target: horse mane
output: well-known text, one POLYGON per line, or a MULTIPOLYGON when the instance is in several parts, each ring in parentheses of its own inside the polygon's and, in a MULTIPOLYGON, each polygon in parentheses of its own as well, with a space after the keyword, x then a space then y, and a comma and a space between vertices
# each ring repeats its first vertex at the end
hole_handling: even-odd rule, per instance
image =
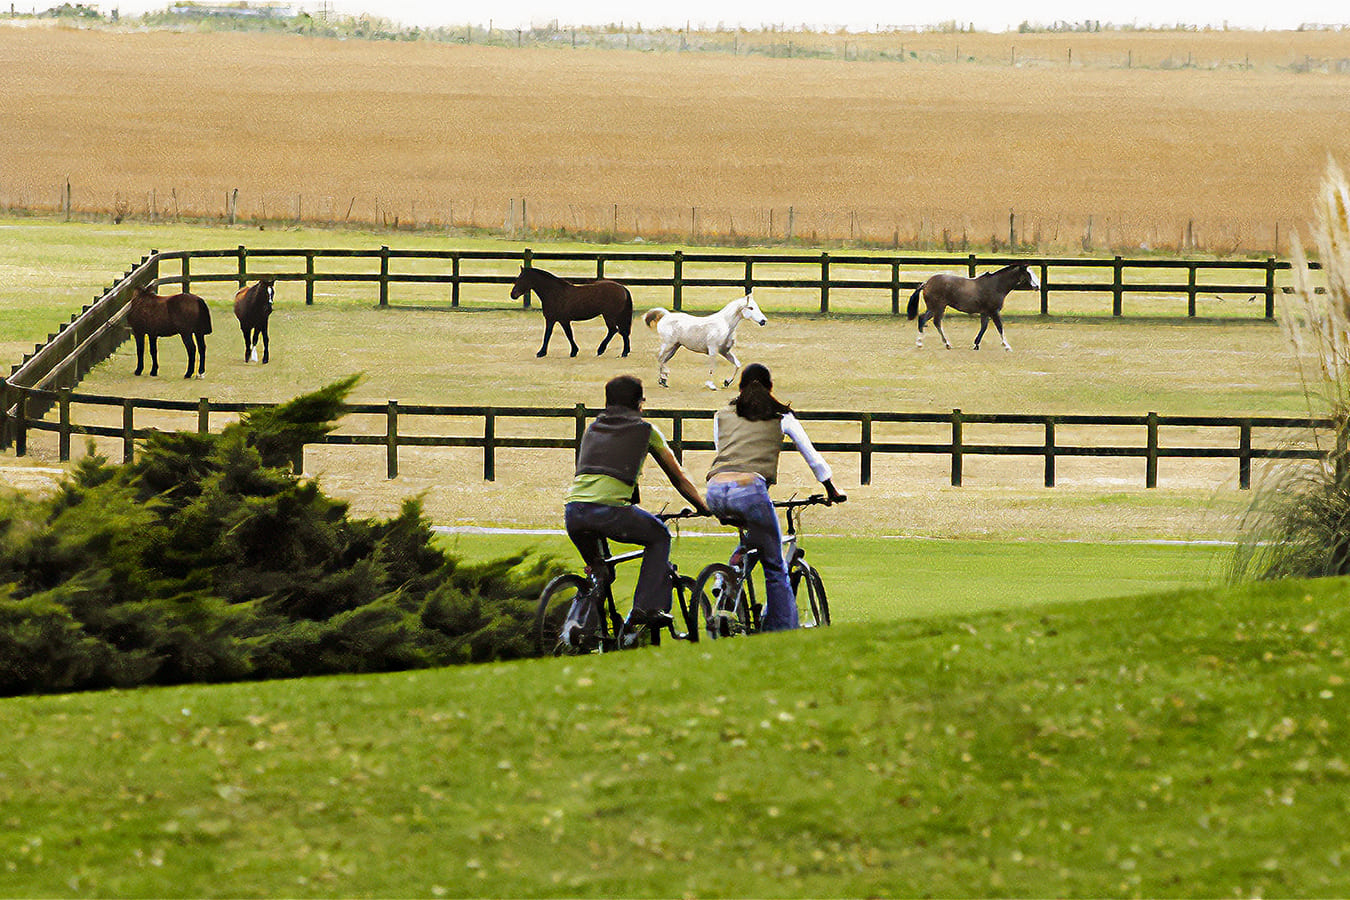
POLYGON ((980 279, 996 276, 1026 265, 1021 263, 1013 263, 1005 266, 997 270, 983 273, 976 278, 980 279))
POLYGON ((531 267, 525 270, 526 272, 543 279, 546 282, 558 288, 565 287, 571 283, 547 270, 531 267))

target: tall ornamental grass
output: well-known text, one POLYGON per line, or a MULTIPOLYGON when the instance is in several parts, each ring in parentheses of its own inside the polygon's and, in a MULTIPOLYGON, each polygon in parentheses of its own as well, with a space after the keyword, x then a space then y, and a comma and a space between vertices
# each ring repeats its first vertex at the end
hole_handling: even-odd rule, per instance
POLYGON ((1293 235, 1294 292, 1282 300, 1280 321, 1293 351, 1311 418, 1330 418, 1330 427, 1315 430, 1314 439, 1323 456, 1316 466, 1292 466, 1259 494, 1248 513, 1235 563, 1234 577, 1266 579, 1350 574, 1350 383, 1350 187, 1335 161, 1330 162, 1315 203, 1314 246, 1324 274, 1325 290, 1318 290, 1302 242, 1293 235))

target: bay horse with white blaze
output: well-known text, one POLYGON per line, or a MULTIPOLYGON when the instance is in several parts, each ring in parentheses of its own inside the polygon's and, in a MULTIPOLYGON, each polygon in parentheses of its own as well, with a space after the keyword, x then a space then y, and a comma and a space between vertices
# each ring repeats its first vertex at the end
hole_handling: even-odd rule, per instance
POLYGON ((918 334, 915 345, 922 348, 924 324, 931 320, 948 350, 952 347, 942 327, 942 318, 946 307, 981 317, 981 326, 974 342, 974 349, 978 350, 990 320, 994 322, 1005 350, 1012 350, 1005 337, 1001 313, 1007 293, 1017 289, 1039 289, 1040 284, 1026 264, 1015 264, 972 278, 948 274, 933 275, 917 288, 909 298, 907 316, 911 321, 918 316, 918 334), (927 309, 922 315, 918 315, 919 299, 922 294, 927 309))
POLYGON ((542 345, 536 356, 544 358, 555 323, 560 325, 571 346, 571 357, 577 356, 578 347, 572 333, 571 322, 602 316, 607 328, 607 334, 598 347, 597 355, 602 355, 611 339, 618 333, 623 339, 622 357, 630 353, 630 335, 633 312, 632 296, 627 287, 615 281, 604 279, 576 284, 536 267, 522 267, 512 286, 510 297, 516 300, 532 290, 539 298, 546 324, 542 345))
POLYGON ((151 376, 158 374, 157 338, 178 334, 187 350, 187 369, 184 378, 193 377, 195 367, 199 378, 204 374, 206 359, 205 336, 212 331, 209 309, 201 297, 189 293, 161 296, 144 287, 136 289, 128 309, 127 320, 135 338, 137 353, 137 365, 134 374, 138 376, 142 373, 145 337, 149 337, 152 363, 151 376))
POLYGON ((732 351, 736 330, 741 321, 749 319, 762 326, 766 324, 767 319, 757 305, 751 293, 729 303, 718 312, 709 316, 695 316, 679 312, 670 312, 660 307, 649 310, 644 317, 645 324, 656 330, 661 340, 661 347, 657 355, 659 367, 659 385, 667 386, 668 362, 682 345, 695 352, 706 353, 709 358, 709 377, 705 384, 709 389, 717 390, 713 377, 717 358, 720 354, 735 367, 722 386, 730 386, 741 365, 732 351))
POLYGON ((254 285, 240 289, 234 298, 234 312, 240 324, 244 343, 244 362, 258 361, 256 346, 260 336, 263 344, 262 364, 268 364, 270 355, 269 350, 268 323, 273 307, 275 276, 262 276, 254 285))

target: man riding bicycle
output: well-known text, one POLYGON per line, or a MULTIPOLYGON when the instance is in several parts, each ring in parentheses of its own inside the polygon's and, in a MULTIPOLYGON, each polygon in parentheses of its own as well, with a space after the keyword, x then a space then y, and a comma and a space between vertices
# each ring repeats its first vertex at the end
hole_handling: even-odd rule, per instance
POLYGON ((668 576, 670 535, 666 525, 655 516, 636 505, 639 499, 637 486, 643 462, 650 452, 675 488, 701 515, 710 514, 699 491, 686 475, 659 429, 642 418, 643 384, 636 376, 625 375, 613 378, 605 385, 605 408, 585 431, 578 450, 574 478, 566 497, 564 515, 567 533, 591 571, 606 580, 602 537, 645 548, 632 609, 625 626, 663 628, 671 624, 671 584, 668 576))

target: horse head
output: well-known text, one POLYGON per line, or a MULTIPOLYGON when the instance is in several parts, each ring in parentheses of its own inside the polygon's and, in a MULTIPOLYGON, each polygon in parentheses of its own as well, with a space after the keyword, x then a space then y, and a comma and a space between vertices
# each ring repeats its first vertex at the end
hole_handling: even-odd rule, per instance
POLYGON ((741 317, 754 322, 762 326, 766 324, 767 320, 755 301, 752 292, 746 295, 741 312, 741 317))
POLYGON ((530 286, 528 278, 528 270, 522 266, 521 270, 513 283, 510 295, 511 300, 518 299, 530 290, 530 286))
POLYGON ((1018 266, 1019 270, 1019 277, 1013 289, 1039 289, 1041 285, 1035 275, 1025 263, 1018 266))
POLYGON ((259 282, 259 286, 266 304, 266 312, 270 314, 273 310, 273 306, 275 286, 275 276, 263 276, 259 282))

